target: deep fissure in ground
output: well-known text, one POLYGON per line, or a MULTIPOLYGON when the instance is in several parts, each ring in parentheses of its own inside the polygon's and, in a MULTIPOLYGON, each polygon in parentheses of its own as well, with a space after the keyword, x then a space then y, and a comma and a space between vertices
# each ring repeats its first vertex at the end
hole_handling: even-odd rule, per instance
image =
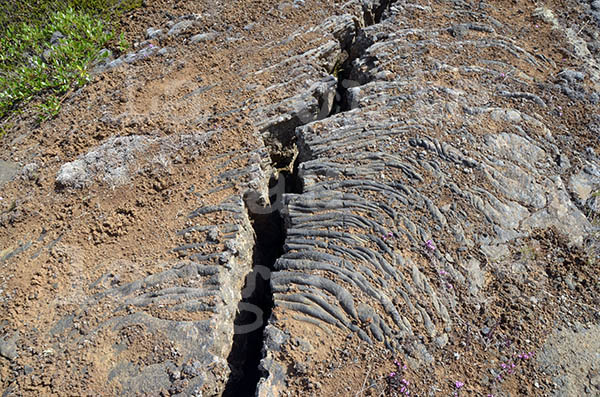
MULTIPOLYGON (((231 371, 223 396, 228 397, 252 397, 256 395, 258 383, 263 375, 260 369, 260 362, 265 353, 263 349, 264 331, 271 315, 274 303, 270 282, 270 274, 274 269, 275 262, 284 253, 285 233, 285 226, 282 214, 283 202, 283 193, 302 193, 302 184, 298 174, 299 158, 295 130, 304 124, 297 118, 292 119, 270 128, 264 141, 270 152, 271 163, 275 170, 269 182, 269 201, 258 211, 252 210, 260 200, 258 193, 254 192, 247 200, 248 215, 252 223, 256 238, 253 255, 253 270, 247 277, 244 291, 252 291, 247 295, 242 297, 234 323, 236 331, 228 361, 231 371), (250 332, 238 332, 243 326, 257 322, 261 323, 258 328, 250 332), (260 318, 257 318, 257 312, 246 310, 248 306, 259 308, 260 318), (254 205, 248 205, 248 200, 252 200, 254 205)), ((346 56, 337 73, 336 97, 332 108, 325 118, 335 114, 351 110, 353 106, 349 89, 368 83, 352 73, 354 60, 364 57, 367 48, 373 44, 362 29, 358 29, 356 34, 349 43, 341 43, 346 56)), ((366 27, 378 23, 383 19, 384 13, 395 1, 384 1, 373 11, 364 13, 364 20, 366 27)), ((324 102, 320 98, 319 105, 324 107, 324 102)))
MULTIPOLYGON (((272 176, 269 185, 272 194, 269 198, 270 205, 262 207, 261 211, 252 211, 253 206, 248 206, 248 212, 256 237, 253 255, 253 271, 247 276, 244 290, 251 293, 244 296, 238 307, 238 314, 234 321, 236 331, 228 361, 232 372, 229 378, 223 395, 227 397, 239 397, 254 396, 259 381, 262 375, 260 368, 260 360, 264 357, 263 344, 264 330, 271 315, 273 304, 273 299, 270 281, 270 274, 274 269, 275 262, 283 253, 283 246, 285 239, 284 223, 281 212, 283 193, 297 193, 295 190, 298 185, 296 172, 284 171, 272 176), (245 332, 244 328, 259 321, 259 327, 249 332, 245 332), (248 304, 255 309, 252 311, 247 310, 248 304), (257 318, 257 307, 261 316, 257 318)), ((289 166, 296 171, 297 167, 289 166)))
MULTIPOLYGON (((369 83, 369 77, 359 72, 354 69, 354 63, 358 58, 368 62, 370 61, 366 56, 367 49, 375 42, 366 34, 364 29, 357 26, 355 35, 352 39, 346 42, 340 42, 342 52, 345 56, 334 68, 331 72, 337 79, 336 93, 335 100, 330 113, 328 117, 340 113, 352 110, 356 106, 352 97, 350 89, 356 87, 369 83)), ((386 13, 397 0, 383 0, 376 8, 371 10, 367 8, 367 4, 363 5, 363 22, 365 27, 371 26, 379 23, 387 17, 386 13)))

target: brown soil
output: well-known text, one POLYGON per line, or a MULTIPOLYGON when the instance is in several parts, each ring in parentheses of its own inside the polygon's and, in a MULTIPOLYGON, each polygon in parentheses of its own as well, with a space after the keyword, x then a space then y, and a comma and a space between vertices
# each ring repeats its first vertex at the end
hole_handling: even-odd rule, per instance
MULTIPOLYGON (((170 15, 205 14, 200 32, 213 31, 240 38, 232 42, 221 39, 191 45, 182 43, 181 37, 169 39, 160 45, 173 47, 169 57, 156 57, 97 76, 94 82, 68 97, 58 117, 39 126, 26 111, 9 135, 0 139, 0 159, 39 164, 39 172, 31 179, 19 177, 2 187, 0 197, 0 335, 19 333, 18 349, 24 353, 11 363, 0 357, 0 391, 14 385, 21 395, 114 395, 104 382, 109 364, 102 352, 113 343, 127 344, 133 361, 148 364, 177 356, 163 336, 134 326, 116 336, 106 329, 86 357, 73 351, 54 355, 52 329, 61 317, 79 312, 83 298, 94 293, 94 281, 116 286, 155 273, 179 259, 172 249, 185 240, 175 233, 187 227, 187 215, 200 205, 194 191, 206 192, 218 185, 213 179, 223 158, 259 147, 257 135, 246 110, 228 115, 248 102, 254 105, 269 104, 281 99, 278 92, 270 97, 257 96, 253 85, 266 87, 281 79, 277 69, 257 75, 251 73, 313 47, 312 42, 282 41, 294 31, 318 24, 327 16, 338 14, 341 2, 305 1, 305 7, 278 9, 278 3, 269 0, 203 1, 149 0, 146 6, 122 18, 128 40, 142 42, 147 26, 164 26, 170 15), (190 131, 219 131, 195 153, 182 147, 167 165, 157 161, 160 147, 152 147, 136 160, 135 178, 126 185, 113 188, 100 181, 80 190, 59 190, 54 181, 61 165, 82 155, 114 135, 144 135, 158 138, 183 134, 190 131), (21 377, 27 367, 44 368, 44 373, 35 377, 21 377), (215 87, 181 101, 184 96, 206 85, 215 87), (2 260, 21 246, 24 252, 2 260), (118 277, 100 279, 109 273, 118 277), (254 22, 252 31, 243 28, 254 22)), ((454 313, 462 320, 445 351, 446 370, 435 375, 449 382, 437 395, 451 395, 455 390, 454 380, 476 379, 461 390, 464 395, 493 394, 499 385, 488 372, 511 360, 519 365, 513 374, 506 374, 501 387, 507 395, 542 395, 534 384, 547 385, 552 381, 536 371, 529 361, 514 359, 515 354, 538 350, 557 324, 595 321, 600 297, 597 261, 587 253, 569 247, 554 231, 541 231, 521 242, 522 251, 512 252, 513 267, 528 268, 526 279, 514 268, 494 268, 493 279, 485 284, 493 300, 483 302, 479 311, 454 313), (487 334, 474 324, 486 323, 487 334), (455 365, 456 356, 469 358, 455 365), (565 279, 573 280, 574 288, 567 286, 565 279)), ((344 340, 346 335, 329 335, 324 331, 306 338, 316 342, 310 378, 300 368, 289 369, 298 375, 298 384, 289 385, 293 395, 394 395, 398 389, 388 375, 398 369, 392 360, 403 357, 383 357, 369 347, 352 343, 337 350, 318 349, 322 338, 344 340), (348 356, 364 358, 362 362, 346 362, 348 356)), ((531 70, 532 76, 543 80, 567 66, 571 60, 560 53, 562 39, 542 23, 529 20, 533 6, 530 1, 503 1, 505 12, 496 19, 513 21, 514 33, 530 52, 541 52, 558 66, 544 71, 531 70), (531 29, 537 22, 543 28, 531 29)), ((597 138, 581 134, 593 110, 580 106, 564 106, 564 114, 553 119, 576 137, 569 148, 573 153, 589 145, 600 151, 597 138)), ((431 379, 407 369, 401 376, 409 381, 413 396, 426 389, 431 379)), ((202 205, 217 204, 237 187, 201 196, 202 205)), ((103 311, 87 314, 88 323, 78 325, 81 336, 101 322, 103 311)), ((546 99, 549 113, 565 98, 559 96, 546 99)), ((549 2, 553 10, 569 8, 562 1, 549 2)), ((529 104, 507 100, 515 109, 529 104)), ((444 83, 452 87, 452 76, 445 76, 444 83)), ((413 259, 427 268, 425 257, 413 259)), ((297 352, 281 351, 292 359, 297 352)), ((445 281, 439 276, 440 291, 445 281)))

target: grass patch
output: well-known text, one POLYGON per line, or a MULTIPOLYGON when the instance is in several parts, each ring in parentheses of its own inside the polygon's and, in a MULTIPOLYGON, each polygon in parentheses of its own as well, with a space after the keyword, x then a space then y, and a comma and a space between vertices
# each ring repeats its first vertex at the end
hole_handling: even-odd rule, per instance
POLYGON ((48 15, 58 11, 63 11, 70 8, 80 11, 92 16, 96 16, 105 21, 113 21, 115 17, 139 7, 142 5, 142 0, 48 0, 26 1, 0 0, 0 5, 3 9, 0 13, 0 26, 5 26, 16 23, 23 22, 35 24, 43 24, 47 19, 48 15))
MULTIPOLYGON (((141 5, 141 0, 49 0, 33 2, 0 2, 3 9, 0 13, 0 25, 5 27, 0 33, 0 120, 7 120, 20 106, 36 100, 40 120, 44 120, 55 116, 60 109, 61 99, 70 90, 81 87, 89 81, 88 66, 98 55, 99 51, 115 38, 118 27, 115 22, 121 14, 141 5)), ((118 47, 123 48, 123 35, 118 47)))

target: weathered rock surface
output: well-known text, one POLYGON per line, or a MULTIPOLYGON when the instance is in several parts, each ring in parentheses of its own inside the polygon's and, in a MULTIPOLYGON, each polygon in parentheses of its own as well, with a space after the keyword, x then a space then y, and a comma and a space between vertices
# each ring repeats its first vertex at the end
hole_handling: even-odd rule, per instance
MULTIPOLYGON (((155 85, 162 105, 142 117, 127 112, 99 116, 95 142, 52 173, 52 188, 65 195, 87 192, 79 214, 73 204, 46 223, 91 213, 98 223, 82 230, 99 250, 122 250, 132 266, 106 266, 82 252, 77 237, 61 246, 64 230, 48 243, 45 228, 0 248, 0 265, 8 266, 22 258, 44 261, 26 286, 35 291, 44 268, 52 292, 65 274, 76 298, 57 297, 56 311, 42 330, 28 330, 47 350, 25 349, 25 338, 8 325, 1 324, 0 354, 13 367, 0 374, 9 394, 35 390, 82 394, 93 381, 120 395, 235 396, 335 395, 449 395, 461 391, 480 395, 580 395, 596 393, 600 384, 597 346, 600 297, 597 236, 600 196, 598 52, 592 51, 592 34, 566 24, 571 17, 547 8, 521 10, 500 1, 348 1, 327 12, 320 9, 292 30, 245 51, 261 53, 260 61, 225 64, 206 54, 207 64, 219 70, 234 69, 234 84, 188 66, 182 53, 203 47, 231 51, 242 48, 257 25, 219 29, 202 23, 220 12, 213 3, 205 15, 166 16, 169 21, 141 31, 142 36, 171 50, 144 41, 136 52, 100 63, 95 72, 117 72, 160 53, 172 67, 152 81, 123 80, 117 97, 136 111, 136 93, 155 85), (164 208, 179 199, 171 240, 163 225, 134 223, 147 203, 142 196, 131 199, 132 205, 118 205, 112 219, 87 202, 87 193, 100 185, 123 192, 137 180, 164 208), (84 386, 60 389, 70 381, 36 378, 49 365, 58 365, 53 357, 79 364, 72 378, 84 386), (146 250, 168 249, 170 261, 139 260, 117 241, 127 234, 141 237, 130 241, 146 250), (100 275, 82 287, 77 285, 77 271, 100 275), (236 126, 234 140, 219 142, 231 124, 236 126), (220 94, 228 106, 205 105, 220 94), (101 135, 103 126, 119 129, 117 136, 101 135), (168 113, 169 123, 153 123, 158 113, 168 113), (578 357, 559 363, 570 346, 578 357), (521 352, 535 349, 535 360, 526 362, 521 352), (37 357, 37 365, 19 361, 24 355, 37 357), (168 183, 175 163, 182 175, 168 183), (102 245, 105 234, 117 240, 116 245, 102 245), (150 234, 161 235, 153 245, 143 239, 150 234), (190 171, 197 162, 205 169, 190 171)), ((308 1, 269 3, 263 14, 286 16, 302 12, 308 1)), ((13 179, 20 168, 0 161, 0 185, 13 179)), ((37 181, 42 168, 32 161, 22 172, 24 182, 37 181)), ((0 226, 18 221, 20 203, 0 216, 0 226)), ((580 11, 596 16, 594 3, 580 11)), ((26 305, 38 299, 27 291, 26 305)), ((21 307, 10 307, 17 319, 21 307)), ((5 276, 3 290, 12 282, 5 276)))
POLYGON ((17 175, 19 169, 19 165, 17 163, 0 160, 0 186, 5 183, 10 181, 13 177, 17 175))
POLYGON ((579 324, 575 330, 563 330, 557 331, 551 335, 537 358, 537 364, 541 370, 550 374, 558 387, 554 395, 559 396, 594 395, 600 393, 600 338, 600 328, 596 325, 588 325, 588 327, 579 324))
POLYGON ((105 181, 112 185, 119 185, 128 181, 129 177, 129 165, 134 161, 136 153, 140 152, 148 144, 148 140, 144 137, 138 136, 131 136, 127 137, 120 137, 110 138, 106 143, 94 150, 88 153, 80 159, 64 164, 61 168, 56 178, 56 182, 60 187, 81 188, 89 184, 94 177, 99 177, 105 181))
MULTIPOLYGON (((298 173, 303 193, 286 195, 284 208, 287 230, 284 255, 277 261, 271 279, 275 306, 266 337, 277 334, 315 339, 315 333, 355 335, 364 343, 384 345, 392 354, 406 354, 413 368, 441 365, 434 356, 433 345, 443 346, 456 325, 458 307, 488 300, 482 290, 489 273, 480 271, 480 259, 492 264, 507 261, 517 239, 531 235, 534 230, 553 228, 567 236, 572 244, 581 245, 593 227, 580 209, 596 188, 595 171, 597 159, 570 180, 579 202, 573 202, 566 185, 569 180, 560 159, 565 157, 552 133, 554 126, 541 91, 531 84, 538 78, 532 71, 550 74, 550 65, 504 35, 506 24, 491 17, 469 15, 467 3, 454 6, 453 17, 437 22, 431 7, 397 2, 385 13, 384 20, 361 31, 361 40, 373 43, 353 62, 348 77, 354 82, 346 97, 349 110, 296 129, 300 161, 298 173), (428 240, 442 242, 425 263, 419 254, 428 240), (528 106, 515 108, 501 98, 515 98, 528 106), (467 300, 457 293, 463 284, 472 296, 467 300), (427 28, 412 26, 415 20, 427 28)), ((263 365, 268 374, 259 387, 260 396, 281 395, 295 380, 288 371, 289 357, 281 354, 281 343, 267 348, 263 365)), ((582 95, 579 100, 594 104, 595 86, 593 79, 588 96, 582 95)), ((332 349, 342 348, 342 342, 326 338, 332 349)), ((585 53, 580 58, 595 68, 595 60, 585 53)), ((577 395, 572 390, 560 395, 577 395)), ((310 360, 310 353, 298 360, 310 360)))
MULTIPOLYGON (((177 232, 182 243, 172 249, 182 261, 162 265, 164 270, 142 279, 122 284, 117 275, 110 273, 104 275, 89 287, 96 293, 80 305, 84 312, 94 312, 103 307, 112 307, 110 314, 104 317, 98 326, 86 333, 85 339, 100 345, 107 337, 115 340, 111 351, 103 353, 112 357, 107 379, 125 395, 152 394, 160 390, 176 395, 217 395, 222 393, 229 378, 230 370, 227 358, 231 351, 234 332, 234 323, 246 277, 252 269, 255 240, 254 233, 242 195, 226 196, 220 204, 201 206, 188 215, 187 228, 177 232)), ((243 191, 258 191, 268 183, 268 169, 261 169, 268 163, 266 150, 240 153, 237 163, 246 162, 246 167, 231 168, 231 158, 216 159, 222 172, 214 176, 216 185, 212 192, 196 192, 199 196, 228 188, 228 185, 234 185, 243 191)), ((60 320, 53 333, 68 344, 79 345, 83 339, 73 328, 74 319, 70 316, 60 320)), ((85 321, 86 315, 81 313, 79 321, 85 321)), ((114 165, 105 168, 115 169, 114 165)))
POLYGON ((56 185, 61 188, 78 189, 99 181, 103 182, 112 187, 122 186, 131 180, 140 170, 133 169, 137 159, 143 154, 154 148, 158 148, 151 162, 168 164, 172 162, 178 151, 183 149, 187 152, 197 156, 199 151, 206 146, 208 140, 215 135, 215 131, 204 134, 187 134, 163 138, 140 136, 110 137, 106 142, 75 160, 62 165, 56 177, 56 185))
POLYGON ((18 338, 18 334, 8 337, 0 338, 0 355, 9 360, 13 360, 18 357, 16 342, 18 338))
POLYGON ((174 249, 191 260, 177 263, 162 272, 134 282, 100 292, 95 297, 96 306, 108 301, 118 305, 112 318, 106 319, 93 333, 102 333, 106 330, 122 338, 121 344, 116 344, 114 352, 115 362, 109 376, 112 382, 118 382, 125 394, 145 393, 150 394, 159 389, 169 390, 171 394, 191 395, 220 393, 228 379, 230 370, 226 359, 230 352, 234 329, 233 322, 246 276, 251 270, 252 260, 253 232, 241 201, 233 199, 218 206, 202 207, 190 215, 190 220, 199 214, 222 214, 231 219, 231 223, 218 225, 195 224, 181 234, 218 236, 213 240, 210 236, 206 243, 185 244, 174 249), (137 338, 152 338, 168 344, 167 351, 144 365, 132 361, 128 354, 136 348, 137 338), (227 248, 222 251, 213 252, 216 244, 222 244, 227 248), (173 362, 184 362, 179 367, 173 362), (134 331, 138 333, 130 337, 129 333, 134 331))

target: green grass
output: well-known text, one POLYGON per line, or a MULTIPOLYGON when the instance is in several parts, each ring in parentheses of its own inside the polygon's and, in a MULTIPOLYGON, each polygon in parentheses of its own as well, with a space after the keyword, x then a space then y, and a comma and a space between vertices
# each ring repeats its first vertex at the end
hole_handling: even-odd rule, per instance
MULTIPOLYGON (((88 67, 97 56, 100 50, 115 38, 118 27, 116 21, 119 15, 141 5, 141 0, 45 0, 33 2, 0 1, 0 6, 4 7, 0 14, 0 41, 0 121, 7 119, 23 105, 35 101, 37 105, 39 119, 44 120, 55 116, 60 109, 61 99, 70 90, 81 87, 89 81, 88 67), (60 32, 63 36, 54 44, 50 43, 52 36, 55 32, 60 32)), ((118 43, 119 50, 127 47, 122 34, 118 43)))

